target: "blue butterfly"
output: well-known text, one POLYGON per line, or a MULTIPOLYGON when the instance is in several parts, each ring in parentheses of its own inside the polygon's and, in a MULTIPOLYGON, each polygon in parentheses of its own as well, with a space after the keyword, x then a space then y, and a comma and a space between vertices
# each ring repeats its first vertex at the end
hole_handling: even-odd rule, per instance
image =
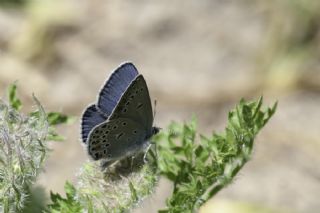
POLYGON ((139 74, 135 66, 131 63, 127 62, 119 66, 111 75, 101 90, 98 97, 98 102, 87 107, 82 116, 81 130, 82 140, 86 145, 88 153, 94 160, 104 159, 106 166, 116 161, 135 154, 147 148, 150 144, 149 139, 155 134, 159 133, 159 128, 152 126, 154 117, 147 85, 143 76, 139 74))

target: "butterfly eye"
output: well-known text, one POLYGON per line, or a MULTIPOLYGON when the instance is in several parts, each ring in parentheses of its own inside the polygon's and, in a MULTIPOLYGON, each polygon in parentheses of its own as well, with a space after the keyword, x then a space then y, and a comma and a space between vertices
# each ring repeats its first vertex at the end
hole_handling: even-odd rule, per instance
POLYGON ((105 146, 106 147, 110 146, 110 144, 108 143, 106 143, 105 146))
POLYGON ((127 109, 123 109, 122 111, 123 113, 127 112, 127 109))
POLYGON ((136 134, 137 134, 137 130, 134 130, 133 133, 136 134))
POLYGON ((122 125, 125 126, 128 124, 125 122, 123 122, 122 125))
POLYGON ((100 127, 104 129, 108 126, 106 124, 105 124, 100 127))
POLYGON ((106 132, 105 130, 105 134, 108 134, 109 133, 108 129, 106 132))
POLYGON ((114 128, 112 129, 117 129, 117 125, 116 125, 112 127, 114 128))
POLYGON ((126 105, 129 105, 130 103, 130 101, 128 101, 127 100, 126 105))
POLYGON ((107 150, 105 149, 104 148, 103 152, 106 156, 107 153, 107 150))
POLYGON ((136 90, 135 93, 138 94, 138 92, 140 91, 136 90))

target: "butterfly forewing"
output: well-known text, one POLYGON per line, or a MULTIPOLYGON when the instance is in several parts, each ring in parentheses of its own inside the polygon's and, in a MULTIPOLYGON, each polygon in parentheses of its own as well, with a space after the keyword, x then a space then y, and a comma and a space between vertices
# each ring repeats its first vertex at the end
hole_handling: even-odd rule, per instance
POLYGON ((94 160, 98 160, 102 158, 109 160, 116 160, 127 156, 134 153, 139 150, 140 150, 146 136, 146 133, 143 127, 139 124, 130 119, 126 118, 118 118, 113 120, 109 120, 95 127, 90 133, 88 143, 88 153, 94 160))
POLYGON ((153 118, 152 108, 149 93, 146 82, 142 75, 138 75, 132 82, 123 95, 120 100, 118 104, 110 116, 109 120, 120 118, 127 118, 132 120, 141 125, 148 134, 150 134, 152 128, 153 118))
POLYGON ((121 65, 112 73, 112 74, 101 90, 99 94, 98 102, 97 106, 102 112, 108 116, 109 116, 117 104, 122 95, 126 90, 131 83, 136 77, 138 75, 138 71, 132 63, 125 63, 121 65))

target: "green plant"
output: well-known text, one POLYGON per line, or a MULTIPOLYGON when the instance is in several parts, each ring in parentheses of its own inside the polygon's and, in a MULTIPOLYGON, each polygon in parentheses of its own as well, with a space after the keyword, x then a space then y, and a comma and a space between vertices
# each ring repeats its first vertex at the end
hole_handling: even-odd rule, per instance
POLYGON ((237 173, 250 158, 252 152, 254 139, 259 130, 264 126, 275 112, 277 104, 265 111, 261 110, 262 104, 262 97, 256 102, 246 102, 242 99, 239 105, 229 113, 227 126, 225 130, 222 134, 214 134, 210 137, 206 137, 197 133, 195 120, 189 123, 183 124, 172 123, 167 130, 162 132, 155 137, 159 151, 158 162, 160 174, 172 181, 174 186, 172 195, 167 200, 167 208, 159 212, 193 212, 212 197, 219 191, 231 182, 237 173))
MULTIPOLYGON (((56 193, 51 193, 51 203, 42 211, 49 212, 75 213, 86 212, 123 212, 128 211, 136 206, 147 196, 151 194, 156 185, 159 176, 163 176, 173 182, 173 190, 171 196, 166 200, 167 207, 159 212, 193 212, 198 210, 201 206, 232 181, 238 172, 250 158, 253 149, 254 139, 257 134, 275 113, 277 102, 270 108, 262 109, 263 101, 261 97, 258 101, 248 102, 241 100, 234 110, 229 111, 227 127, 222 134, 214 134, 208 137, 202 135, 197 132, 195 118, 190 122, 182 124, 173 122, 152 139, 156 145, 147 153, 148 162, 144 162, 144 154, 140 153, 134 157, 129 157, 103 170, 99 163, 90 161, 85 164, 78 175, 78 182, 75 186, 67 182, 65 186, 66 198, 56 193)), ((61 136, 56 133, 54 125, 71 122, 72 118, 55 112, 46 114, 38 100, 33 96, 36 106, 36 110, 28 115, 20 114, 21 102, 16 95, 16 85, 11 85, 8 91, 9 104, 0 100, 0 211, 5 212, 23 212, 28 200, 32 186, 46 158, 48 152, 47 143, 49 139, 62 140, 61 136)))
POLYGON ((32 96, 36 105, 36 110, 28 115, 19 112, 22 106, 22 104, 16 94, 17 85, 13 84, 8 88, 8 103, 0 99, 0 212, 22 212, 29 200, 31 187, 39 173, 47 156, 48 150, 47 144, 48 138, 55 139, 52 135, 59 137, 55 131, 53 125, 64 123, 64 121, 60 119, 66 116, 58 113, 46 114, 42 106, 35 96, 32 96))

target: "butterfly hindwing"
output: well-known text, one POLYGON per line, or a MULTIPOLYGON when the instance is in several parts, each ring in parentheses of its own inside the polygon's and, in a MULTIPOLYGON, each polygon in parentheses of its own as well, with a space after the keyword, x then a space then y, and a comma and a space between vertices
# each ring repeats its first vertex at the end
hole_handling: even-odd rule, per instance
POLYGON ((130 84, 136 77, 138 75, 138 71, 132 63, 127 62, 119 66, 111 75, 99 93, 97 106, 102 112, 108 116, 109 116, 119 101, 119 100, 130 84))
POLYGON ((147 85, 143 76, 139 74, 132 82, 123 95, 111 115, 110 114, 109 120, 120 118, 128 118, 140 124, 144 129, 149 136, 150 136, 153 122, 153 116, 151 102, 147 85))
POLYGON ((130 119, 126 118, 117 118, 117 119, 105 121, 94 128, 90 133, 88 143, 88 153, 94 160, 105 159, 109 161, 114 160, 120 159, 133 153, 140 149, 146 137, 146 133, 143 127, 138 123, 130 119))
POLYGON ((86 109, 83 114, 81 124, 81 134, 83 143, 86 143, 88 136, 90 132, 94 127, 103 122, 107 120, 107 117, 106 117, 100 113, 99 113, 94 104, 93 104, 86 108, 86 109))

